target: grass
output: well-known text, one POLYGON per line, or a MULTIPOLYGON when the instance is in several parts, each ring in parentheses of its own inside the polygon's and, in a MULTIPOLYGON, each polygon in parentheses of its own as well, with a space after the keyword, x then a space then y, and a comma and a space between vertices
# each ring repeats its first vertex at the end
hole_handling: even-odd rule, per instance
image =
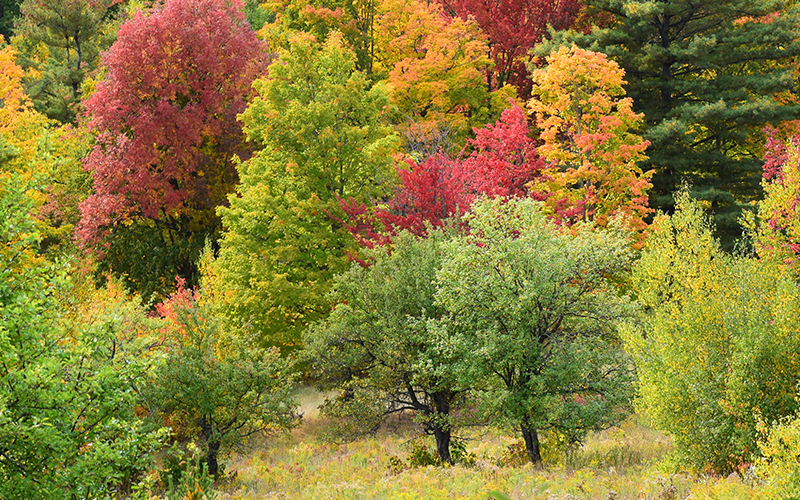
POLYGON ((520 447, 518 439, 483 429, 471 430, 462 436, 466 441, 468 451, 476 456, 475 466, 467 468, 460 466, 407 468, 407 457, 413 442, 418 442, 419 430, 408 418, 394 418, 375 436, 347 444, 330 444, 321 440, 326 424, 316 408, 324 398, 309 388, 299 392, 304 423, 288 435, 266 439, 254 443, 249 452, 232 455, 227 462, 227 471, 236 471, 236 480, 220 489, 220 500, 302 499, 330 500, 363 499, 409 500, 413 499, 488 500, 490 492, 497 491, 510 500, 587 500, 758 499, 758 485, 743 481, 736 475, 727 478, 694 476, 668 473, 661 464, 672 448, 669 439, 632 418, 621 426, 591 435, 580 449, 566 456, 555 454, 544 445, 545 469, 535 469, 529 464, 514 466, 498 464, 514 462, 514 454, 508 450, 520 447))

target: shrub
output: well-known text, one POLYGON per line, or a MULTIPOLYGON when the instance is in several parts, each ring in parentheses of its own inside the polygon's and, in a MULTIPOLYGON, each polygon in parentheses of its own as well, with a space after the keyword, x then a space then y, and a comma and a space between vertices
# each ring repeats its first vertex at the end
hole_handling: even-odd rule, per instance
POLYGON ((775 262, 725 254, 713 236, 713 228, 699 205, 684 192, 677 196, 675 215, 660 215, 654 222, 650 238, 633 275, 633 283, 646 312, 638 321, 623 328, 626 344, 637 365, 640 391, 639 406, 658 428, 673 436, 680 459, 690 468, 726 473, 754 460, 759 454, 756 414, 771 422, 794 413, 798 406, 795 396, 800 374, 797 357, 800 346, 800 289, 775 262))

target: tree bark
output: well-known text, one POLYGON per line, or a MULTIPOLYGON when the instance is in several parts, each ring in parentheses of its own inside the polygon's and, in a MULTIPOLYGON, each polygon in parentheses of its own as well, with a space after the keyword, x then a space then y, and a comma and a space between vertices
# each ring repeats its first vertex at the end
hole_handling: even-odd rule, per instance
POLYGON ((521 429, 522 435, 525 442, 527 453, 532 463, 536 466, 541 466, 542 462, 539 445, 539 440, 537 430, 526 426, 522 424, 521 429))
MULTIPOLYGON (((449 449, 451 438, 451 433, 449 425, 445 420, 444 426, 434 420, 433 428, 438 454, 442 461, 446 463, 453 464, 449 449)), ((451 395, 445 392, 437 392, 432 394, 438 415, 437 418, 448 417, 450 409, 450 399, 451 395)))
POLYGON ((451 433, 449 429, 444 429, 438 426, 434 426, 433 428, 435 440, 436 442, 437 452, 443 463, 453 464, 450 452, 449 447, 451 439, 451 433))
POLYGON ((216 477, 218 470, 218 463, 217 459, 220 446, 220 441, 208 441, 207 446, 208 444, 207 460, 206 458, 208 470, 207 471, 210 476, 216 477))

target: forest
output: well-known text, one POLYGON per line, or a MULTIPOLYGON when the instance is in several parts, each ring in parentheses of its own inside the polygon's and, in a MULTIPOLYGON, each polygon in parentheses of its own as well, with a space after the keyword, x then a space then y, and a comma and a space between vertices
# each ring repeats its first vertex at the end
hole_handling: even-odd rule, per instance
POLYGON ((800 4, 768 0, 7 0, 0 0, 0 452, 0 499, 245 499, 256 498, 407 499, 794 499, 800 491, 800 4))

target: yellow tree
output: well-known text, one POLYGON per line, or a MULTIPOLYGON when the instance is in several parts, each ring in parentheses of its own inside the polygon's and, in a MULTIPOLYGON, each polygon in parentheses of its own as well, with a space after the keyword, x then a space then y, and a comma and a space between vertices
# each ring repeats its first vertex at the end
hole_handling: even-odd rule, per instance
POLYGON ((408 150, 424 153, 432 153, 459 148, 473 127, 479 127, 498 117, 500 112, 509 106, 509 99, 517 97, 513 87, 508 86, 490 94, 485 83, 485 74, 493 64, 489 58, 487 43, 478 25, 471 19, 450 18, 444 15, 439 4, 414 0, 383 0, 378 4, 375 22, 375 35, 374 69, 376 76, 388 78, 392 100, 398 111, 396 122, 407 141, 408 150))
POLYGON ((535 115, 544 144, 539 148, 540 155, 552 163, 550 178, 539 190, 553 192, 547 202, 557 214, 570 223, 579 218, 605 226, 611 216, 623 215, 633 229, 644 229, 643 217, 651 211, 647 205, 647 190, 651 187, 650 178, 652 172, 643 173, 636 163, 646 158, 644 151, 649 143, 634 132, 642 120, 642 115, 634 112, 632 99, 624 97, 624 71, 606 55, 573 47, 562 47, 547 57, 547 66, 533 71, 534 87, 530 108, 535 115))
POLYGON ((35 154, 39 138, 48 124, 48 120, 42 115, 33 109, 33 104, 23 90, 22 81, 25 72, 15 63, 16 52, 14 48, 6 45, 0 52, 0 103, 0 135, 2 139, 2 170, 22 173, 25 167, 35 154))
POLYGON ((656 218, 640 260, 635 267, 632 281, 638 300, 648 313, 624 328, 623 338, 636 363, 639 381, 639 410, 648 416, 656 427, 672 435, 679 455, 688 467, 726 473, 752 461, 759 453, 757 421, 774 422, 795 412, 798 408, 797 389, 800 378, 800 340, 797 335, 800 315, 800 289, 779 267, 768 261, 726 254, 713 236, 714 229, 700 206, 683 191, 676 198, 676 212, 671 216, 661 215, 656 218))
POLYGON ((743 223, 750 231, 757 254, 763 259, 778 262, 797 272, 800 261, 800 153, 796 144, 790 144, 783 162, 765 166, 765 177, 762 181, 765 197, 757 205, 757 215, 746 211, 743 223))

